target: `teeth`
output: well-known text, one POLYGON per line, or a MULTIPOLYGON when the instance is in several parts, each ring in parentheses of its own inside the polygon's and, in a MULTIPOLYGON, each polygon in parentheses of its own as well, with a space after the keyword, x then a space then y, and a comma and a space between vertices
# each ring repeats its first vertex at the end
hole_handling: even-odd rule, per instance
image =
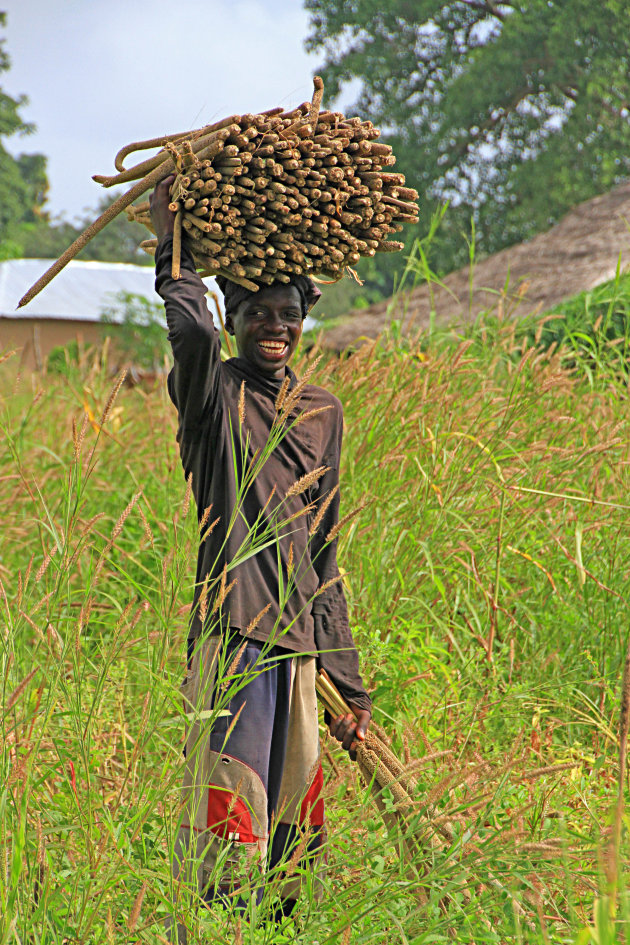
POLYGON ((258 342, 259 346, 267 350, 277 352, 284 350, 286 347, 286 342, 281 342, 262 341, 258 342))

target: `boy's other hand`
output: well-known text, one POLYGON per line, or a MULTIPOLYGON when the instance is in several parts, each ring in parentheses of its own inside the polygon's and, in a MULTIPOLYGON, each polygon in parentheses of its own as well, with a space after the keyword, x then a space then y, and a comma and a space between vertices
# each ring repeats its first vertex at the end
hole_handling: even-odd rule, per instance
POLYGON ((173 234, 174 229, 175 213, 169 209, 170 199, 170 188, 175 179, 175 175, 170 175, 158 184, 149 199, 151 220, 158 240, 161 240, 165 236, 173 234))
POLYGON ((331 719, 329 726, 330 734, 341 743, 343 748, 348 751, 351 759, 356 761, 356 750, 359 743, 364 741, 371 717, 370 712, 355 705, 349 704, 354 714, 347 714, 331 719))

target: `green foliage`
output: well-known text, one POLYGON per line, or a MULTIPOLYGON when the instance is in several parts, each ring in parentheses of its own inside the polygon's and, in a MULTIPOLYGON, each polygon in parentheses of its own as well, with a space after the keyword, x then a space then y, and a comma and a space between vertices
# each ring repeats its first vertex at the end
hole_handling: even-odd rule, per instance
MULTIPOLYGON (((177 894, 179 911, 198 943, 321 943, 350 940, 354 945, 466 943, 624 942, 629 914, 626 824, 618 847, 610 840, 617 792, 619 689, 626 654, 630 581, 627 378, 606 358, 590 377, 565 362, 566 346, 534 350, 518 325, 489 317, 459 333, 434 331, 423 342, 401 338, 396 326, 377 344, 320 365, 317 379, 344 402, 343 512, 366 500, 370 505, 346 526, 339 552, 354 630, 375 702, 375 719, 387 729, 401 758, 408 752, 417 787, 407 833, 388 832, 348 759, 327 740, 326 781, 330 862, 321 903, 307 882, 293 922, 258 927, 225 911, 200 909, 193 891, 173 889, 168 867, 179 816, 183 711, 180 691, 199 530, 187 497, 175 441, 176 419, 164 389, 113 388, 99 356, 82 358, 69 377, 20 377, 8 360, 0 372, 0 512, 5 529, 0 575, 2 697, 0 701, 0 837, 7 865, 0 873, 0 935, 5 942, 157 942, 177 894)), ((273 904, 272 880, 260 911, 273 904)))
POLYGON ((67 345, 59 346, 55 346, 49 353, 46 364, 47 373, 67 376, 74 373, 74 371, 79 364, 80 358, 79 346, 77 340, 73 339, 67 345))
MULTIPOLYGON (((21 255, 27 258, 55 258, 62 254, 81 233, 91 223, 119 196, 118 191, 104 195, 94 210, 86 213, 74 224, 62 218, 55 220, 42 219, 30 225, 22 227, 20 231, 21 255)), ((139 248, 139 244, 147 235, 145 228, 135 222, 129 220, 124 213, 119 215, 89 241, 76 257, 81 260, 91 260, 115 262, 123 262, 151 266, 153 262, 152 258, 139 248)))
MULTIPOLYGON (((45 208, 49 186, 46 170, 47 158, 41 154, 21 154, 14 159, 2 145, 2 139, 18 134, 25 135, 34 132, 34 126, 21 120, 20 110, 27 102, 26 96, 11 97, 0 89, 0 260, 25 257, 32 258, 57 258, 76 239, 83 230, 114 201, 119 194, 105 195, 92 213, 86 213, 75 225, 63 219, 51 220, 45 208)), ((139 247, 139 243, 146 235, 144 228, 128 220, 123 213, 92 239, 79 255, 79 259, 151 264, 151 260, 139 247)), ((10 69, 10 60, 5 48, 5 39, 0 37, 0 74, 10 69)), ((0 30, 6 25, 6 14, 0 11, 0 30)))
POLYGON ((107 324, 116 325, 115 340, 116 349, 121 353, 124 361, 130 363, 134 366, 155 371, 164 366, 165 359, 170 351, 164 324, 164 309, 161 303, 151 301, 141 295, 123 291, 115 294, 114 301, 101 312, 101 321, 107 324))
POLYGON ((518 333, 531 343, 544 350, 561 346, 561 354, 567 363, 595 368, 605 362, 607 370, 617 369, 621 375, 630 375, 630 274, 618 272, 615 278, 563 302, 548 311, 542 319, 538 318, 531 323, 525 323, 518 333))
POLYGON ((433 246, 431 264, 441 274, 463 263, 460 234, 474 215, 480 253, 487 254, 529 237, 552 224, 572 206, 611 187, 628 173, 630 70, 630 9, 616 0, 595 5, 587 1, 529 0, 524 3, 475 3, 396 0, 357 3, 351 0, 304 0, 311 19, 307 49, 324 53, 323 75, 331 101, 354 79, 361 83, 355 110, 381 128, 398 156, 400 168, 421 194, 421 215, 427 220, 440 202, 450 199, 453 206, 442 232, 442 243, 433 246))

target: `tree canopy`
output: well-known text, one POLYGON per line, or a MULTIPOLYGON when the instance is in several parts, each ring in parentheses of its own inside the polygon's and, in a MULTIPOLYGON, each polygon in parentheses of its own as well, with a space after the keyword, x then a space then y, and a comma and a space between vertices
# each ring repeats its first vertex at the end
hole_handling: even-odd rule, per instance
MULTIPOLYGON (((81 231, 113 201, 117 195, 105 195, 94 212, 87 212, 75 225, 63 219, 51 219, 46 204, 49 186, 47 175, 47 158, 41 153, 12 155, 3 146, 3 140, 14 135, 28 135, 35 130, 33 124, 24 121, 19 111, 28 101, 24 94, 16 98, 9 95, 0 87, 0 260, 19 256, 49 258, 57 257, 74 241, 81 231)), ((145 230, 136 223, 129 222, 123 213, 89 242, 78 258, 88 260, 151 263, 150 258, 138 248, 139 242, 147 236, 145 230)), ((0 74, 10 70, 10 58, 5 47, 6 39, 2 36, 0 40, 0 74)), ((0 11, 0 30, 6 27, 6 13, 0 11)))
MULTIPOLYGON (((0 259, 12 254, 19 242, 19 231, 22 224, 34 224, 38 219, 45 201, 48 184, 46 176, 46 160, 43 154, 20 154, 17 158, 12 156, 3 145, 3 140, 17 134, 25 135, 34 131, 33 126, 22 119, 19 111, 27 102, 26 96, 11 97, 0 86, 0 259)), ((5 48, 5 39, 0 37, 0 74, 10 69, 10 60, 5 48)), ((0 29, 6 26, 6 13, 0 12, 0 29)))
POLYGON ((425 230, 434 206, 449 199, 452 205, 444 219, 438 263, 443 272, 463 261, 456 248, 464 245, 459 234, 474 219, 478 249, 488 254, 547 228, 572 206, 610 188, 628 174, 630 165, 630 8, 624 0, 529 0, 501 2, 490 0, 304 0, 311 19, 307 48, 324 54, 323 74, 330 103, 351 83, 361 83, 355 110, 379 126, 398 156, 398 164, 423 196, 425 230))

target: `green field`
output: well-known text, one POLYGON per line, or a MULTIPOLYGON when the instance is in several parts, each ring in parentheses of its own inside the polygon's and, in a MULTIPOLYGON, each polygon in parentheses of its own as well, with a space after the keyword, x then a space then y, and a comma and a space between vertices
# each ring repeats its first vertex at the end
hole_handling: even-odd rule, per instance
MULTIPOLYGON (((620 716, 630 594, 628 369, 622 346, 598 325, 586 338, 544 347, 539 333, 488 318, 463 333, 438 332, 410 344, 392 332, 352 356, 324 358, 315 377, 344 401, 345 419, 342 513, 366 504, 345 530, 339 552, 355 635, 379 721, 416 778, 415 808, 407 813, 407 835, 388 834, 365 786, 331 740, 324 736, 329 845, 324 901, 315 904, 308 882, 296 922, 277 928, 178 902, 196 942, 411 943, 449 942, 625 943, 630 912, 625 862, 629 852, 619 770, 620 716)), ((198 526, 188 499, 175 442, 176 417, 162 384, 151 390, 123 386, 111 401, 112 380, 93 351, 61 375, 19 376, 15 356, 0 365, 1 656, 3 665, 2 756, 0 799, 0 944, 164 942, 164 920, 174 907, 168 859, 179 815, 183 720, 179 695, 198 526)))

